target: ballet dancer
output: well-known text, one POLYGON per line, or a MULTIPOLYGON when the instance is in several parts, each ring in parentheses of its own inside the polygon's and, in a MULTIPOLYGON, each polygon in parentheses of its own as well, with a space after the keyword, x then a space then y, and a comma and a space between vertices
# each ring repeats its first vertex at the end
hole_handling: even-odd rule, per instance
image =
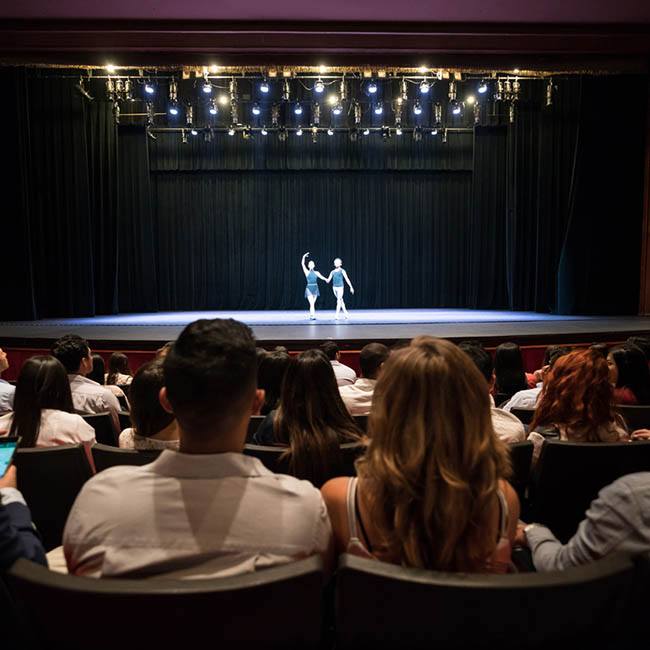
POLYGON ((339 257, 334 260, 334 268, 330 273, 326 281, 329 283, 333 279, 333 291, 337 301, 335 318, 339 320, 339 315, 342 310, 346 319, 350 318, 343 299, 344 293, 344 280, 348 284, 351 294, 355 293, 351 282, 346 272, 342 267, 342 261, 339 257))
POLYGON ((317 271, 315 269, 315 263, 312 259, 306 266, 305 261, 309 255, 309 251, 303 255, 301 265, 307 281, 307 285, 305 291, 305 298, 308 300, 310 308, 309 313, 310 320, 316 320, 315 309, 315 304, 318 297, 319 297, 318 278, 327 281, 325 277, 317 271))

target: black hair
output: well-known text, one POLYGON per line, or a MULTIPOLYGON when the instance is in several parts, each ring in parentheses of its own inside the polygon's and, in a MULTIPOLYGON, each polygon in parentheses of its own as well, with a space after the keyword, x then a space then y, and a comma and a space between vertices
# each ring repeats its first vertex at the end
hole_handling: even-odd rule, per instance
POLYGON ((326 341, 320 345, 320 350, 322 350, 328 358, 331 361, 335 360, 338 352, 339 352, 339 348, 337 344, 333 341, 326 341))
POLYGON ((61 362, 69 374, 77 373, 83 359, 88 356, 90 349, 87 341, 81 337, 76 335, 65 335, 57 340, 54 344, 51 350, 51 354, 61 362))
POLYGON ((130 386, 130 415, 133 428, 138 435, 146 437, 154 436, 171 424, 174 420, 174 415, 169 413, 162 408, 159 398, 159 393, 164 384, 163 359, 156 359, 144 364, 137 371, 130 386))
POLYGON ((650 371, 644 355, 640 348, 635 345, 627 344, 623 344, 612 349, 610 353, 618 369, 618 377, 616 385, 617 388, 625 387, 633 392, 639 405, 650 405, 650 371))
POLYGON ((67 372, 63 365, 54 356, 35 356, 26 360, 21 368, 16 385, 14 401, 14 413, 9 435, 21 435, 20 447, 35 447, 38 439, 42 409, 54 409, 74 413, 71 391, 67 372))
POLYGON ((634 345, 640 349, 643 353, 646 359, 646 361, 650 362, 650 338, 639 336, 632 336, 627 339, 626 343, 634 345))
POLYGON ((494 372, 494 365, 491 355, 482 347, 465 342, 461 342, 458 347, 469 356, 483 376, 488 384, 491 386, 494 372))
POLYGON ((469 340, 464 340, 458 343, 458 347, 464 351, 467 347, 476 347, 484 349, 484 346, 482 341, 478 339, 467 339, 469 340))
POLYGON ((105 385, 105 364, 103 358, 98 353, 93 353, 92 358, 93 364, 92 371, 86 375, 86 378, 96 382, 101 385, 105 385))
POLYGON ((363 377, 370 379, 376 379, 379 370, 383 363, 388 359, 390 352, 387 346, 379 343, 370 343, 363 347, 360 353, 359 361, 361 370, 363 377))
POLYGON ((265 390, 265 401, 261 410, 261 415, 267 415, 271 410, 276 409, 279 402, 283 379, 290 361, 290 356, 285 352, 274 351, 266 353, 259 361, 258 368, 258 388, 265 390))
POLYGON ((607 358, 609 351, 609 346, 605 343, 594 343, 589 346, 589 349, 597 352, 605 358, 607 358))
POLYGON ((569 347, 560 345, 551 345, 546 348, 544 355, 543 363, 544 367, 550 364, 552 358, 559 358, 559 356, 562 356, 571 352, 571 350, 569 347))
POLYGON ((124 354, 119 352, 113 352, 109 359, 109 369, 108 376, 106 379, 106 384, 110 385, 117 384, 118 377, 120 374, 130 376, 132 375, 131 368, 130 370, 128 357, 124 354))
POLYGON ((205 435, 220 433, 232 425, 232 421, 242 415, 246 400, 252 399, 256 386, 257 365, 255 340, 250 327, 232 319, 200 319, 186 326, 165 358, 163 367, 167 396, 182 430, 190 434, 205 435))
POLYGON ((512 395, 518 391, 527 389, 528 385, 523 365, 523 360, 520 348, 516 343, 507 342, 500 345, 496 348, 494 363, 494 369, 496 377, 496 392, 500 393, 512 395))

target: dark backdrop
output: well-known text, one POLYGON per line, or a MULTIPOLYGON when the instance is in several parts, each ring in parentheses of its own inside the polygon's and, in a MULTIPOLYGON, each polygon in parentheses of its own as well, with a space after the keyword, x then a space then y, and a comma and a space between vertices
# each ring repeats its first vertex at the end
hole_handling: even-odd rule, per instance
MULTIPOLYGON (((384 142, 376 135, 353 144, 343 133, 312 143, 308 135, 283 142, 218 135, 210 144, 197 137, 182 145, 178 134, 158 133, 156 141, 147 137, 143 127, 114 124, 110 104, 100 97, 89 103, 74 90, 74 80, 48 78, 36 71, 11 69, 0 72, 6 100, 0 106, 5 129, 3 208, 3 318, 20 318, 200 308, 259 309, 304 308, 304 280, 299 265, 302 252, 310 251, 325 275, 335 256, 341 256, 358 293, 348 301, 350 307, 461 307, 528 309, 569 313, 636 313, 638 298, 645 102, 620 100, 644 95, 645 77, 577 77, 559 80, 554 106, 543 109, 543 84, 526 84, 515 125, 508 125, 499 107, 490 106, 474 132, 450 133, 446 144, 426 133, 418 144, 409 135, 384 142)), ((325 289, 322 307, 335 304, 330 290, 325 289)))

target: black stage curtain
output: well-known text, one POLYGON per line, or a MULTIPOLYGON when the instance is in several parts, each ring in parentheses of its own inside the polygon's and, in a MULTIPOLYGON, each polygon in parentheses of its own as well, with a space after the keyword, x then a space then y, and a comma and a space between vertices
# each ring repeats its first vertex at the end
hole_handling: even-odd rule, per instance
MULTIPOLYGON (((376 135, 351 143, 346 135, 322 136, 314 144, 309 133, 283 141, 217 135, 211 144, 198 137, 183 145, 177 133, 158 133, 153 141, 141 126, 115 126, 109 105, 98 92, 91 103, 74 90, 74 80, 48 77, 43 71, 4 69, 0 77, 11 101, 3 103, 0 115, 15 126, 5 133, 5 264, 2 282, 9 300, 3 317, 20 318, 200 308, 284 309, 305 307, 300 257, 308 249, 325 275, 336 255, 342 257, 358 293, 349 299, 350 307, 458 307, 528 309, 566 313, 635 313, 637 307, 643 178, 644 101, 620 101, 647 87, 647 77, 578 77, 558 80, 553 106, 544 109, 544 84, 528 84, 512 125, 502 104, 487 104, 474 131, 450 132, 447 144, 425 133, 420 143, 408 137, 383 140, 376 135), (626 126, 612 129, 614 115, 626 126)), ((324 308, 334 304, 331 288, 322 286, 324 308)))

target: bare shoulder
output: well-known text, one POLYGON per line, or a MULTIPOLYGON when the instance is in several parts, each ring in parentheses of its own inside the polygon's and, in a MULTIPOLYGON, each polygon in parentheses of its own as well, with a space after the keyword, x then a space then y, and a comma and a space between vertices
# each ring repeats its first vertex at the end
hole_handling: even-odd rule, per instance
POLYGON ((321 487, 321 491, 323 498, 328 506, 334 506, 345 502, 349 479, 348 477, 337 477, 328 481, 321 487))

